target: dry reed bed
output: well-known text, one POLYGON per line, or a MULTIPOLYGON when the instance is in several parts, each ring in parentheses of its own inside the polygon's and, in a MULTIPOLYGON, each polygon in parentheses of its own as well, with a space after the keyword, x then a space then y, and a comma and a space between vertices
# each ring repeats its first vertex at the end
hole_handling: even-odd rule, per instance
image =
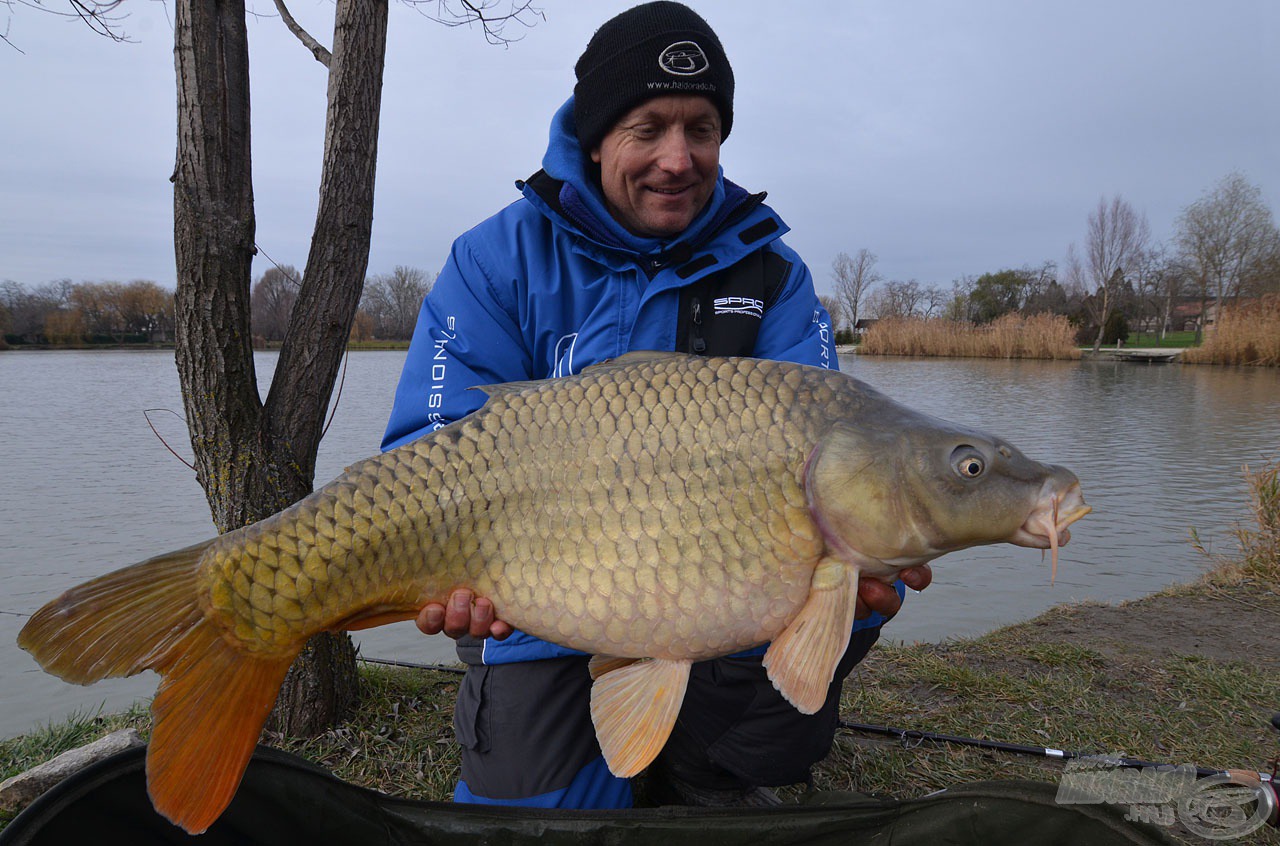
POLYGON ((1082 356, 1075 342, 1075 330, 1064 316, 1045 314, 1027 316, 1008 314, 990 323, 981 325, 944 319, 888 318, 875 323, 867 332, 858 350, 860 354, 955 357, 1066 359, 1078 359, 1082 356))
POLYGON ((1280 295, 1272 295, 1253 302, 1223 309, 1216 325, 1210 330, 1201 346, 1186 351, 1181 359, 1186 363, 1201 364, 1280 366, 1280 295))

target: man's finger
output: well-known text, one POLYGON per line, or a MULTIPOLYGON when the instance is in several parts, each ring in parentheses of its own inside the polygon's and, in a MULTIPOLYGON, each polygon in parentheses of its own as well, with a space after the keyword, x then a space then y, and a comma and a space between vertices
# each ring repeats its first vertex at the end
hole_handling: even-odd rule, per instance
POLYGON ((859 598, 870 610, 879 612, 887 618, 895 615, 900 608, 902 603, 893 587, 885 584, 876 579, 865 579, 860 582, 858 590, 859 598))
POLYGON ((438 634, 443 630, 445 619, 445 607, 438 603, 430 603, 420 610, 415 620, 415 624, 423 634, 430 635, 438 634))
POLYGON ((467 589, 458 589, 451 594, 445 615, 444 633, 451 638, 457 639, 468 634, 471 627, 473 593, 467 589))
POLYGON ((903 570, 899 575, 906 586, 916 591, 921 591, 927 588, 932 582, 932 573, 931 566, 927 564, 921 565, 903 570))
POLYGON ((486 598, 482 597, 475 600, 472 610, 469 631, 470 635, 475 638, 483 638, 488 636, 495 617, 494 608, 491 602, 486 598))

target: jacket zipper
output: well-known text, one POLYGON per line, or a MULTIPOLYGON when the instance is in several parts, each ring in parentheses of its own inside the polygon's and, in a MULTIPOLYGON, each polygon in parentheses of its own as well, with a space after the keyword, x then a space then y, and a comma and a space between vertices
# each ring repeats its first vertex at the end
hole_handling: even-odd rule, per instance
POLYGON ((707 346, 702 334, 702 325, 701 306, 699 297, 692 297, 691 302, 690 352, 697 355, 705 354, 707 346))

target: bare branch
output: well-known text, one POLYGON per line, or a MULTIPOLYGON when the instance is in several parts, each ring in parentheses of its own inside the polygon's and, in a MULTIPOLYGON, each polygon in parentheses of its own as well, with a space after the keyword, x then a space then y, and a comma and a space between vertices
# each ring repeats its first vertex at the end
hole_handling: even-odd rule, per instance
POLYGON ((291 31, 324 67, 329 68, 331 56, 330 51, 322 45, 303 28, 293 17, 287 8, 283 0, 274 0, 275 6, 287 28, 291 31))
POLYGON ((510 10, 501 14, 488 12, 497 3, 490 0, 459 0, 460 9, 453 8, 449 0, 402 0, 406 4, 429 19, 447 27, 471 26, 478 23, 482 28, 486 41, 491 44, 504 46, 522 39, 523 35, 508 37, 505 33, 506 26, 513 22, 527 29, 536 25, 534 18, 545 21, 545 14, 529 0, 507 0, 510 10), (434 6, 434 12, 423 10, 434 6))
MULTIPOLYGON (((22 6, 67 19, 78 19, 96 33, 117 42, 133 43, 134 39, 130 37, 119 28, 122 21, 127 18, 127 14, 116 12, 125 0, 66 0, 69 9, 65 11, 50 7, 42 0, 4 0, 3 4, 12 10, 16 6, 22 6)), ((7 22, 6 31, 0 38, 18 50, 9 37, 7 22)))

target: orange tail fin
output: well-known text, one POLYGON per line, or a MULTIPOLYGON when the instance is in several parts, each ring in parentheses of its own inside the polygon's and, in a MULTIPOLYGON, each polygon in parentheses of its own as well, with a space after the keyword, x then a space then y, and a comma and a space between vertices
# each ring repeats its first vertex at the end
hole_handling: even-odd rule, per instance
POLYGON ((202 833, 219 816, 234 795, 293 655, 259 657, 235 647, 203 614, 198 603, 197 575, 200 558, 209 542, 147 560, 75 587, 37 612, 23 628, 17 641, 48 671, 72 683, 88 684, 104 678, 132 675, 151 668, 164 677, 152 706, 154 726, 147 759, 149 793, 158 812, 191 833, 202 833))

